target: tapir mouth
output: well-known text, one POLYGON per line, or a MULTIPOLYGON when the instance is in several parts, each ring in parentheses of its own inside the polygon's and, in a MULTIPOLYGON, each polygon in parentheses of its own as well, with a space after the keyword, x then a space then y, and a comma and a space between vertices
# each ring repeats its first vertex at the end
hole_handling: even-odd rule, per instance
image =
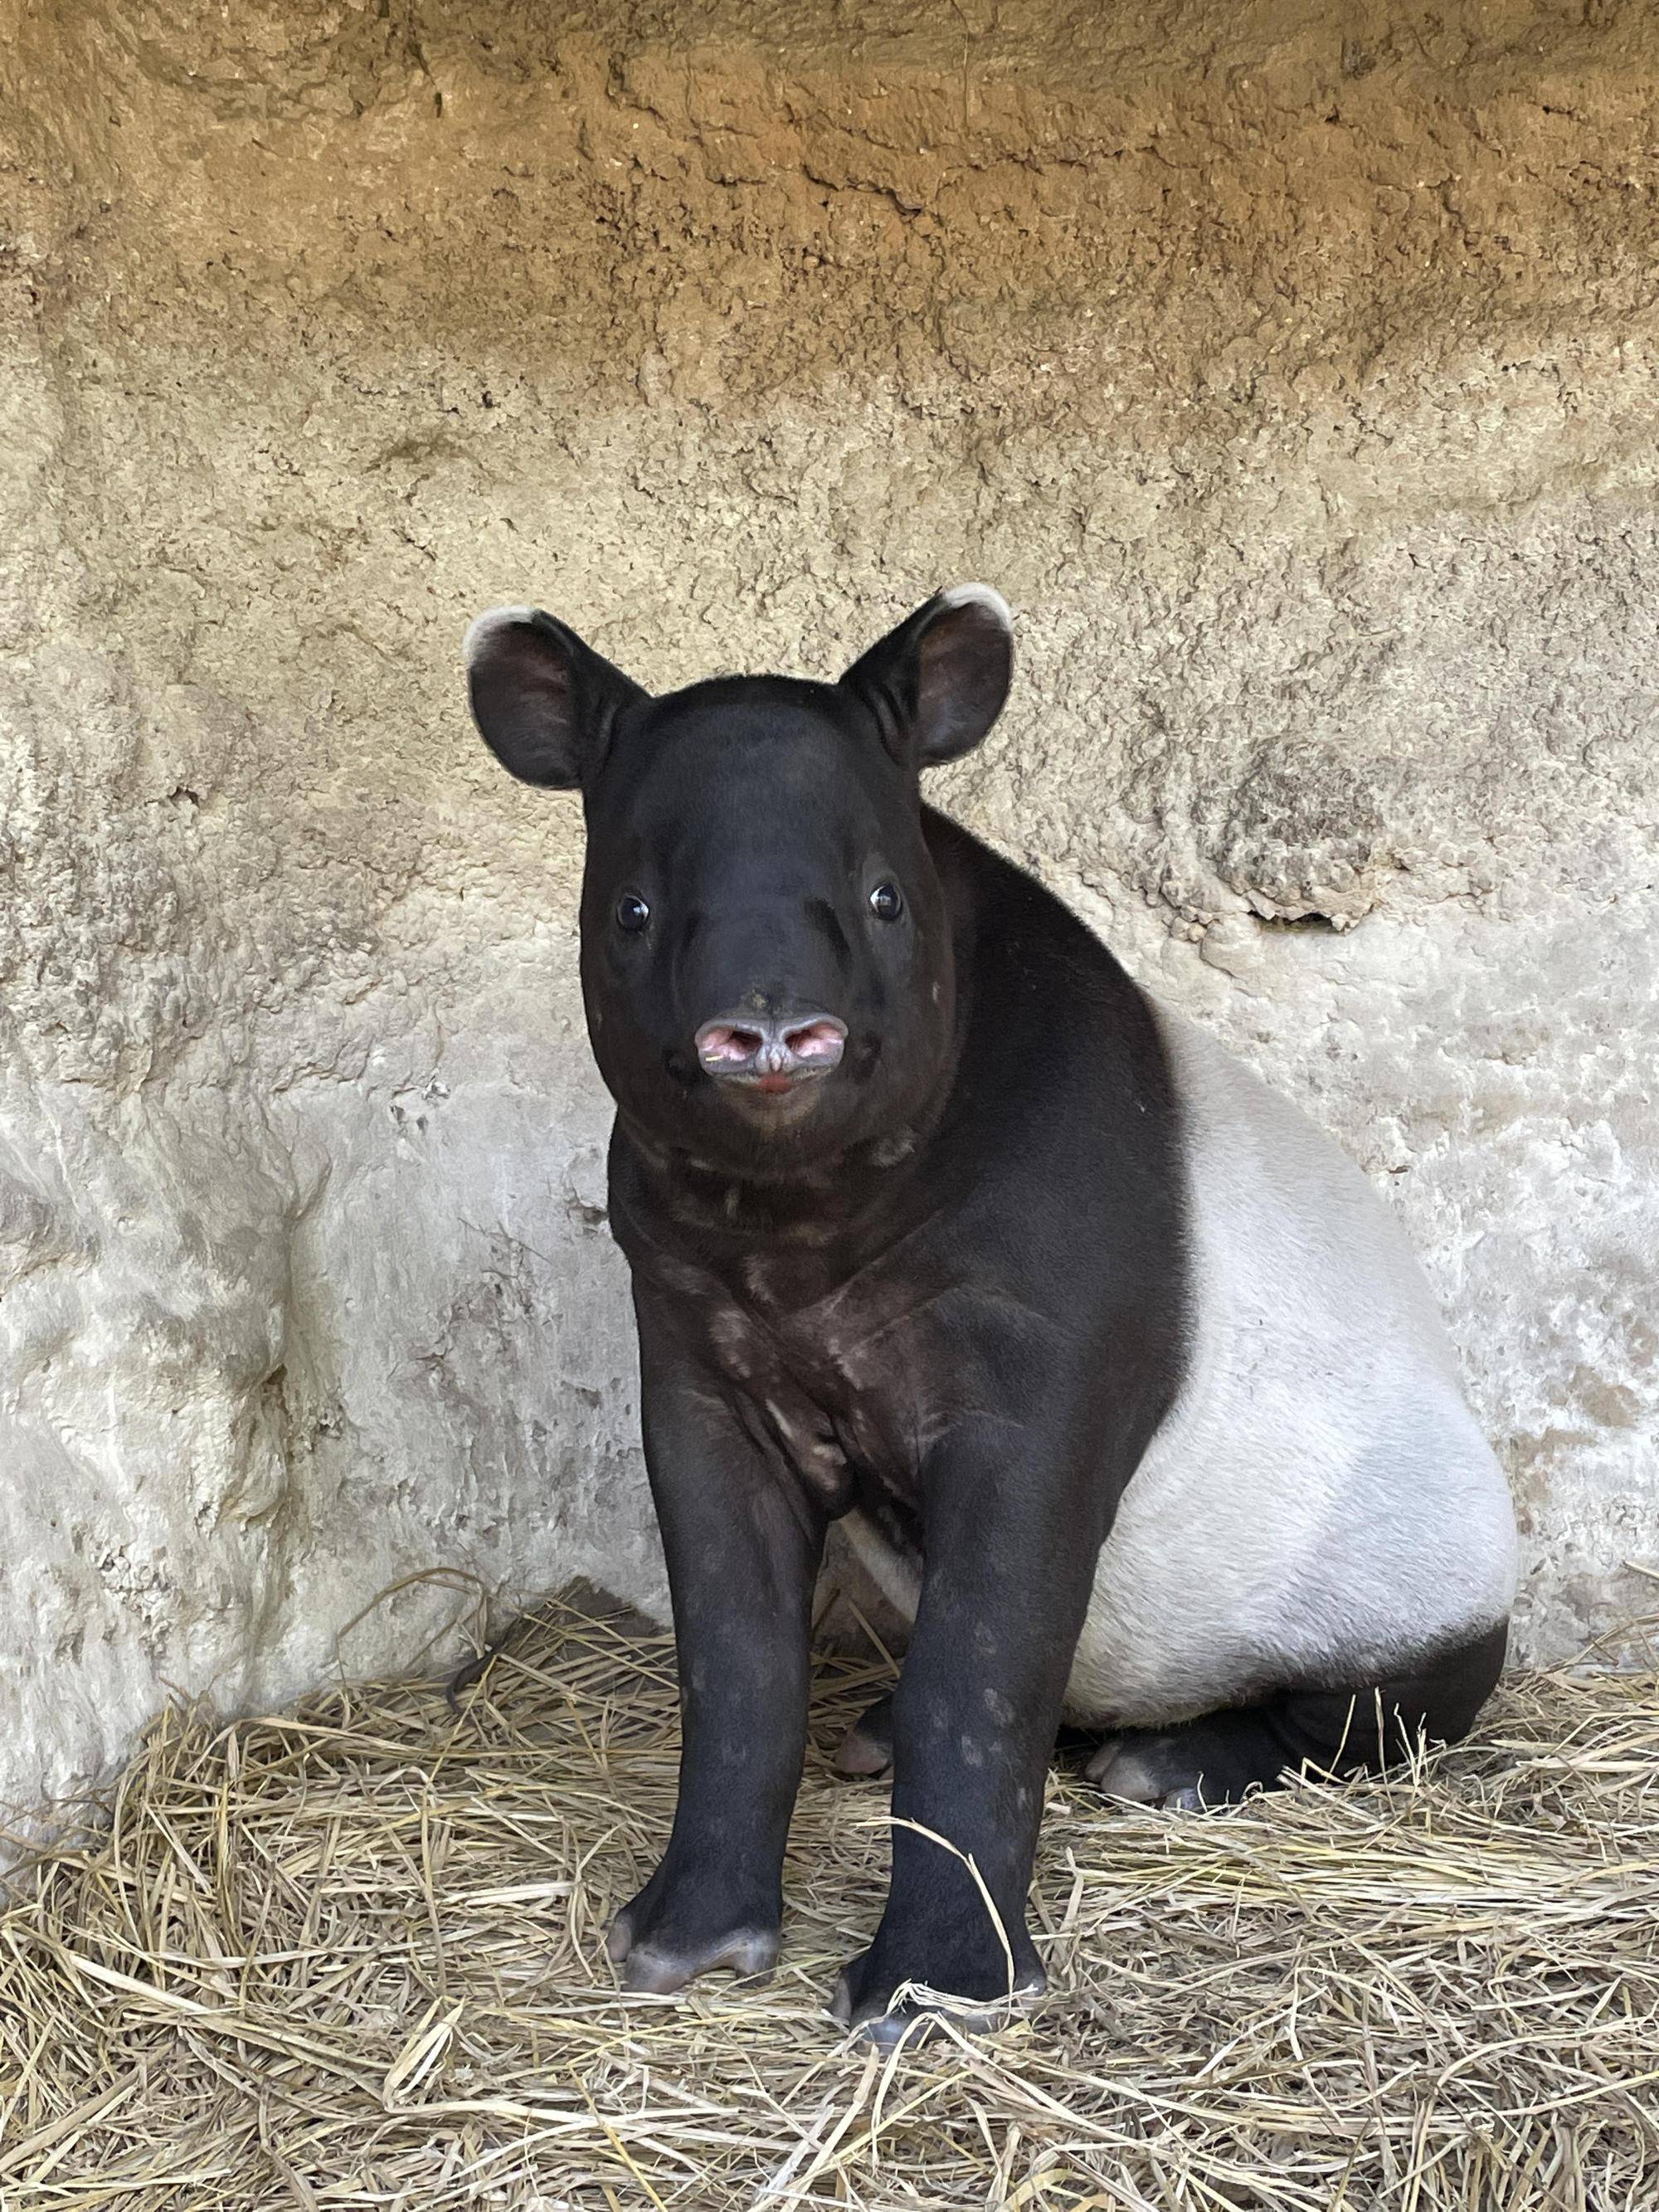
POLYGON ((721 1078, 716 1085, 718 1091, 747 1115, 766 1122, 777 1123, 799 1120, 823 1097, 830 1069, 721 1078))

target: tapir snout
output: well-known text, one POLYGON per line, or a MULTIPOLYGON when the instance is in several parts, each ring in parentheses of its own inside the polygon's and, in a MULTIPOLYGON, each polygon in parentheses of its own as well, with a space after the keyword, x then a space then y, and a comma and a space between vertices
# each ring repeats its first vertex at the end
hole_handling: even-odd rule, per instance
POLYGON ((847 1024, 838 1017, 815 1011, 792 1011, 778 1015, 763 1015, 746 1010, 722 1014, 700 1025, 695 1041, 702 1068, 718 1080, 749 1085, 765 1091, 781 1091, 830 1073, 842 1060, 848 1033, 847 1024))

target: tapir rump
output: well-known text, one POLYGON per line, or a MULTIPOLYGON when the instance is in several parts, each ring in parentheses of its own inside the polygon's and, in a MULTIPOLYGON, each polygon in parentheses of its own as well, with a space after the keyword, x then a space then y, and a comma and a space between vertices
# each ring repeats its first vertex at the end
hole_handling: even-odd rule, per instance
POLYGON ((1153 1006, 1098 939, 1041 885, 921 801, 921 772, 978 745, 1001 711, 1012 672, 1009 612, 994 592, 973 585, 936 595, 830 684, 760 676, 651 696, 545 612, 508 606, 476 622, 465 645, 472 713, 495 755, 526 783, 581 792, 588 840, 580 912, 580 974, 593 1054, 617 1109, 609 1162, 611 1224, 630 1265, 641 1366, 644 1449, 670 1575, 684 1716, 679 1804, 662 1863, 611 1933, 630 1988, 669 1991, 710 1968, 766 1969, 778 1951, 782 1853, 805 1743, 811 1601, 828 1524, 837 1520, 914 1627, 896 1689, 853 1731, 843 1764, 893 1776, 893 1860, 880 1925, 840 1977, 836 2014, 888 2042, 915 2018, 909 1984, 987 2003, 1011 1994, 1008 1955, 970 1871, 922 1828, 973 1859, 1012 1944, 1015 1995, 1042 1986, 1024 1915, 1048 1762, 1063 1717, 1100 1732, 1091 1773, 1113 1796, 1185 1806, 1228 1801, 1302 1765, 1352 1770, 1466 1731, 1500 1671, 1516 1571, 1514 1516, 1502 1476, 1467 1407, 1434 1304, 1392 1216, 1353 1164, 1201 1032, 1153 1006))

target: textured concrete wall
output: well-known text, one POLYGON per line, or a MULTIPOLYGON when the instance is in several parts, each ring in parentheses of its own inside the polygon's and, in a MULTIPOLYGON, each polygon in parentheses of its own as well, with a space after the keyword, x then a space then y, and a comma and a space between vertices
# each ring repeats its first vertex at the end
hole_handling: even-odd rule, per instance
MULTIPOLYGON (((286 1696, 334 1663, 336 1636, 386 1583, 441 1564, 514 1595, 584 1570, 648 1602, 660 1591, 634 1433, 631 1337, 601 1213, 605 1103, 586 1062, 575 988, 576 808, 510 787, 469 734, 454 668, 465 617, 497 599, 540 599, 650 683, 756 664, 825 673, 940 580, 985 576, 1018 608, 1019 688, 1000 735, 941 787, 950 804, 1084 906, 1149 986, 1208 1021, 1337 1132, 1385 1186, 1425 1254, 1521 1501, 1529 1543, 1525 1648, 1553 1653, 1653 1595, 1626 1560, 1656 1565, 1655 506, 1659 26, 1639 3, 1443 0, 1440 7, 963 0, 923 29, 898 5, 638 7, 3 0, 5 570, 0 613, 0 1798, 33 1803, 106 1765, 172 1687, 240 1702, 286 1696)), ((350 1631, 348 1663, 410 1662, 457 1601, 417 1583, 350 1631)))

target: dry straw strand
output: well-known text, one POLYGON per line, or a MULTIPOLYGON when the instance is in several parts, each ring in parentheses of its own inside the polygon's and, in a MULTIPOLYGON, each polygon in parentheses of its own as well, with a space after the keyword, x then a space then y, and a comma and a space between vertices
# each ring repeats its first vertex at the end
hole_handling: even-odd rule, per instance
POLYGON ((605 1921, 647 1872, 672 1818, 678 1747, 672 1643, 635 1622, 561 1601, 514 1627, 455 1699, 422 1681, 341 1682, 290 1714, 227 1724, 198 1710, 163 1716, 104 1802, 103 1825, 25 1863, 0 1917, 0 2203, 7 2212, 434 2212, 483 2205, 540 2212, 990 2207, 1016 2212, 1650 2212, 1659 2204, 1659 1680, 1652 1638, 1634 1631, 1600 1653, 1627 1662, 1511 1676, 1472 1741, 1380 1780, 1308 1781, 1224 1813, 1175 1816, 1105 1805, 1069 1771, 1052 1777, 1033 1909, 1052 1993, 1023 2026, 978 2040, 954 2029, 885 2059, 837 2033, 823 2008, 839 1964, 867 1941, 880 1912, 890 1824, 881 1785, 835 1779, 828 1756, 888 1668, 827 1654, 818 1668, 811 1757, 791 1840, 783 1960, 769 1984, 713 1981, 674 1999, 623 1996, 602 1949, 605 1921))

